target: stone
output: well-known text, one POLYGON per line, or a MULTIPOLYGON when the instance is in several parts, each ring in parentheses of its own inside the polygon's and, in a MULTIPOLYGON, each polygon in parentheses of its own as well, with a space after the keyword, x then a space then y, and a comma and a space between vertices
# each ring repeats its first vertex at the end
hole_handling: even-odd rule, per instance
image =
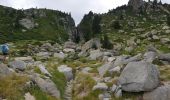
POLYGON ((43 64, 39 64, 38 67, 42 73, 48 76, 52 77, 52 76, 48 71, 43 64))
POLYGON ((64 43, 64 48, 75 49, 76 49, 76 44, 74 42, 68 41, 64 43))
POLYGON ((16 56, 15 61, 19 61, 17 60, 22 61, 23 61, 27 63, 29 62, 33 62, 35 60, 30 56, 26 56, 28 57, 17 57, 16 56))
POLYGON ((159 40, 160 39, 157 35, 153 35, 152 38, 154 40, 159 40))
POLYGON ((64 73, 65 77, 66 77, 67 81, 73 80, 73 77, 72 68, 71 68, 66 65, 62 65, 57 68, 59 72, 64 73))
POLYGON ((121 74, 118 80, 118 84, 121 85, 123 90, 129 92, 137 92, 146 91, 150 91, 156 88, 157 87, 158 87, 160 81, 159 80, 159 75, 160 73, 156 66, 150 63, 144 61, 141 61, 137 62, 132 62, 128 63, 128 64, 124 69, 121 74))
POLYGON ((0 76, 5 76, 10 75, 15 71, 10 70, 7 65, 3 64, 0 64, 0 76))
POLYGON ((94 47, 93 46, 97 47, 95 48, 97 49, 101 48, 100 38, 99 40, 99 38, 95 38, 93 39, 92 39, 86 42, 82 47, 82 51, 86 51, 94 47))
POLYGON ((157 88, 150 92, 145 92, 143 96, 143 100, 170 100, 170 85, 163 85, 165 86, 161 86, 157 88))
POLYGON ((89 55, 90 60, 95 60, 99 59, 103 57, 103 52, 102 52, 99 50, 94 50, 90 52, 90 57, 89 55))
POLYGON ((108 62, 112 62, 117 59, 114 57, 109 57, 108 60, 108 62))
POLYGON ((163 26, 163 28, 161 29, 165 30, 169 29, 169 26, 163 26))
POLYGON ((114 63, 105 63, 105 64, 98 68, 97 69, 99 73, 99 75, 103 77, 110 68, 112 68, 113 64, 114 63))
POLYGON ((81 72, 86 74, 89 73, 90 70, 91 72, 92 68, 88 67, 86 67, 82 69, 81 72))
POLYGON ((161 43, 163 44, 170 43, 170 39, 168 38, 161 38, 161 43))
POLYGON ((126 47, 125 50, 125 51, 130 52, 131 52, 135 49, 134 48, 133 46, 128 46, 130 47, 126 47))
POLYGON ((49 79, 44 79, 40 77, 40 76, 36 74, 37 75, 34 75, 31 77, 33 81, 37 84, 42 91, 47 93, 52 96, 58 99, 60 99, 60 92, 56 86, 54 82, 49 79))
POLYGON ((63 59, 67 56, 62 52, 58 53, 54 53, 54 57, 61 59, 63 59))
POLYGON ((158 55, 158 59, 165 61, 166 61, 170 62, 170 53, 166 53, 168 54, 160 54, 158 55))
POLYGON ((17 60, 19 61, 15 61, 9 62, 9 66, 14 69, 17 69, 23 71, 26 69, 26 63, 23 61, 17 60))
POLYGON ((102 94, 98 94, 100 95, 98 96, 99 100, 110 100, 111 99, 111 95, 108 93, 106 92, 102 94))
POLYGON ((119 66, 115 67, 108 71, 111 73, 120 73, 121 68, 122 67, 119 66))
POLYGON ((112 93, 116 92, 117 87, 114 83, 113 86, 111 88, 111 92, 114 92, 112 93))
POLYGON ((103 78, 104 82, 109 83, 107 82, 112 82, 112 78, 110 77, 105 77, 103 78))
POLYGON ((122 90, 120 89, 116 92, 115 93, 115 97, 118 98, 122 97, 122 90))
POLYGON ((45 59, 49 58, 51 55, 51 53, 47 52, 40 52, 36 54, 38 57, 43 57, 45 59))
POLYGON ((24 19, 19 20, 19 24, 28 29, 31 29, 35 27, 34 21, 31 19, 24 18, 24 19))
POLYGON ((75 50, 74 49, 66 48, 62 50, 66 53, 75 53, 75 50))
POLYGON ((32 96, 29 92, 27 93, 26 93, 24 97, 25 97, 25 100, 36 100, 34 96, 32 96))
POLYGON ((168 34, 170 33, 170 30, 166 30, 165 33, 168 34))
POLYGON ((105 92, 108 88, 108 86, 104 83, 96 83, 98 84, 94 86, 92 90, 94 91, 97 90, 105 90, 105 92))
POLYGON ((122 56, 118 56, 115 61, 114 64, 114 66, 119 66, 123 64, 124 62, 129 56, 125 55, 120 55, 122 56))
POLYGON ((148 62, 152 63, 157 57, 157 53, 155 52, 149 51, 145 53, 143 58, 144 58, 145 61, 148 62))

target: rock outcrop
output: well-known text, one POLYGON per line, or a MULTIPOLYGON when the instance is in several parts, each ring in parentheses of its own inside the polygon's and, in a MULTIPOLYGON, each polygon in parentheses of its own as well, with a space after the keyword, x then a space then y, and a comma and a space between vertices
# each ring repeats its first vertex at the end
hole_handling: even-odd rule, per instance
POLYGON ((144 5, 144 1, 142 0, 131 0, 128 2, 128 6, 132 6, 134 11, 138 11, 139 8, 142 7, 143 3, 144 5))

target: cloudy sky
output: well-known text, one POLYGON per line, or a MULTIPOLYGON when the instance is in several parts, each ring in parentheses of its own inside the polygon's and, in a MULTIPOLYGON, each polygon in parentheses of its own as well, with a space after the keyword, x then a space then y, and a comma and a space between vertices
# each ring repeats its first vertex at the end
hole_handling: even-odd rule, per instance
MULTIPOLYGON (((84 14, 89 13, 87 12, 92 11, 98 13, 104 13, 108 11, 110 9, 112 9, 118 6, 129 3, 128 2, 128 0, 0 0, 0 5, 3 5, 12 7, 18 9, 24 8, 25 9, 33 7, 44 8, 54 9, 59 10, 66 12, 71 12, 72 16, 77 24, 79 23, 82 18, 84 14)), ((170 0, 162 0, 162 2, 165 2, 170 3, 170 0)))

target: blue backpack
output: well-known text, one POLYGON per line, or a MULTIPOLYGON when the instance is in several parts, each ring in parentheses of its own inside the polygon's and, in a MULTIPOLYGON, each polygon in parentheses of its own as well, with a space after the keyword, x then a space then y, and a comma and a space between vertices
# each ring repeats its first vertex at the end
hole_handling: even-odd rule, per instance
POLYGON ((9 49, 10 48, 6 45, 3 45, 2 48, 2 52, 4 53, 8 53, 9 49))

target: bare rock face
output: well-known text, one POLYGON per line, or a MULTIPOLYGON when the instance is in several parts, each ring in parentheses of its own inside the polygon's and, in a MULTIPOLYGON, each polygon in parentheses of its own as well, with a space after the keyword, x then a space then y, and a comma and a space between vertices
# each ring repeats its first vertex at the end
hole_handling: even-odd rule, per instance
POLYGON ((129 0, 128 5, 128 6, 132 6, 134 11, 137 11, 144 3, 144 1, 142 0, 129 0))

